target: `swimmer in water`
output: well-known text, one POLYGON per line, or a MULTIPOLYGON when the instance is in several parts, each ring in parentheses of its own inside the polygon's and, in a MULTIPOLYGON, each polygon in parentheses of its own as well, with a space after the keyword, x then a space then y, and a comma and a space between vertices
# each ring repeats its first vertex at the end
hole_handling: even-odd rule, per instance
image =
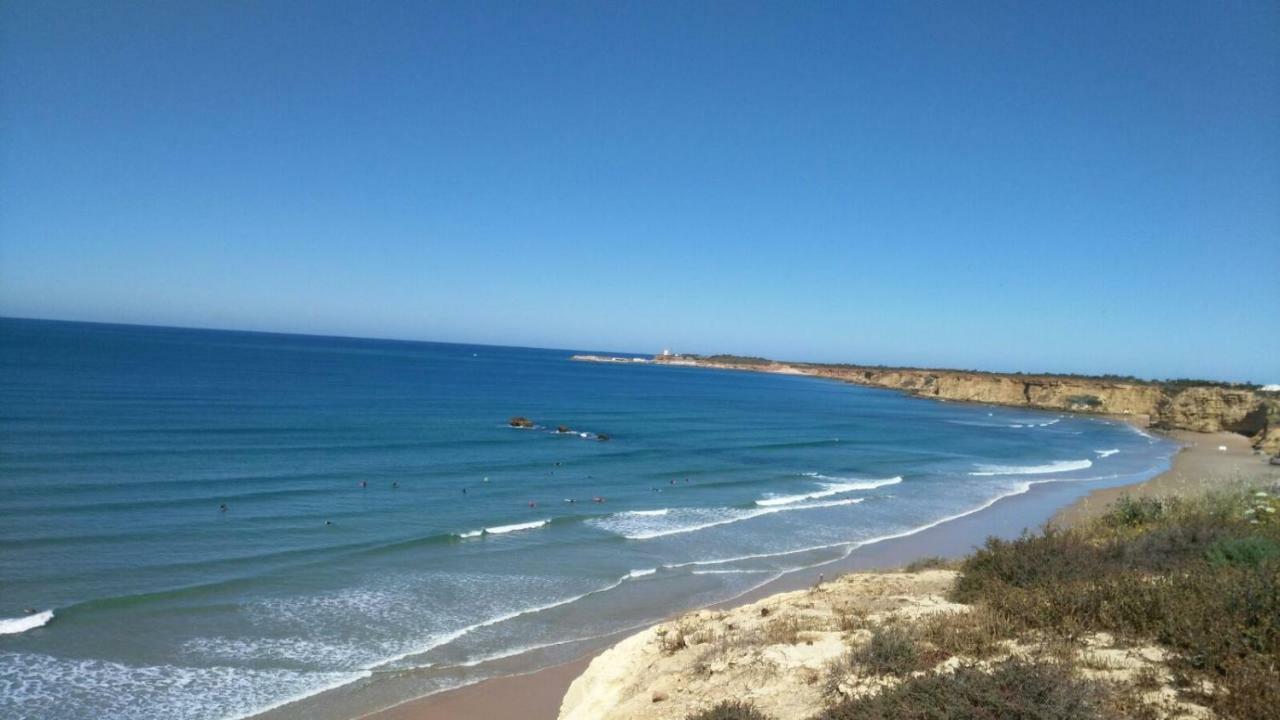
POLYGON ((221 512, 226 512, 228 509, 227 505, 224 503, 222 504, 221 504, 219 508, 221 512))
POLYGON ((367 487, 367 481, 362 480, 359 485, 362 489, 367 487))
POLYGON ((393 482, 392 485, 393 488, 398 488, 399 486, 398 482, 393 482))

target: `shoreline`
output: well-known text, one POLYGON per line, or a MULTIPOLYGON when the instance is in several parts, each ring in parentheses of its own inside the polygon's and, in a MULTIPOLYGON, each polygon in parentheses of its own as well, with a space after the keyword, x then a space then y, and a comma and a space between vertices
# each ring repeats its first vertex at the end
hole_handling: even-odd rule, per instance
POLYGON ((1217 486, 1241 483, 1280 482, 1280 466, 1268 464, 1266 456, 1257 454, 1246 437, 1230 432, 1200 433, 1182 430, 1160 432, 1181 446, 1168 470, 1142 482, 1091 490, 1086 496, 1059 510, 1053 517, 1053 524, 1063 527, 1078 525, 1102 514, 1108 506, 1123 495, 1138 497, 1184 497, 1198 495, 1217 486))
MULTIPOLYGON (((1129 377, 1007 373, 971 370, 873 366, 780 361, 724 355, 669 355, 664 353, 643 364, 703 369, 806 376, 895 391, 927 399, 1112 417, 1173 431, 1184 430, 1207 433, 1228 431, 1248 436, 1254 448, 1280 456, 1280 396, 1257 386, 1207 381, 1154 381, 1129 377)), ((576 355, 571 360, 585 362, 617 362, 615 358, 576 355)))
MULTIPOLYGON (((1113 486, 1090 483, 1088 487, 1074 487, 1068 482, 1034 484, 1024 493, 1002 496, 986 506, 911 533, 855 546, 844 557, 821 565, 785 573, 735 597, 708 605, 699 609, 724 609, 745 605, 773 595, 811 587, 820 577, 829 579, 848 572, 895 569, 924 556, 954 558, 966 555, 992 535, 1014 537, 1024 529, 1052 524, 1065 527, 1091 520, 1121 495, 1150 496, 1189 495, 1220 483, 1280 481, 1280 466, 1269 466, 1264 458, 1254 454, 1247 438, 1231 432, 1203 433, 1172 431, 1160 435, 1181 445, 1167 468, 1142 481, 1113 486)), ((406 701, 394 707, 360 716, 357 720, 556 720, 564 693, 592 660, 611 646, 606 645, 570 662, 521 674, 504 676, 406 701)), ((620 631, 614 643, 638 631, 620 631)))

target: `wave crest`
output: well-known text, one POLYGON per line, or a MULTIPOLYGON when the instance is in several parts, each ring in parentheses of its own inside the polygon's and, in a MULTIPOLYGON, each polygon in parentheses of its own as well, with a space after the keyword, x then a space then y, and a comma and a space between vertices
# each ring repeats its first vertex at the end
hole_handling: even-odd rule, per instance
MULTIPOLYGON (((824 483, 821 490, 803 494, 784 496, 771 496, 755 501, 756 506, 768 507, 792 504, 808 500, 812 500, 860 490, 869 490, 902 482, 903 478, 899 475, 891 478, 861 481, 824 483)), ((809 477, 826 480, 847 480, 849 479, 828 476, 815 473, 805 473, 809 477)))
POLYGON ((768 507, 738 508, 679 508, 657 518, 638 518, 634 514, 624 513, 594 519, 588 522, 600 529, 618 534, 629 540, 649 540, 667 536, 692 532, 743 521, 762 516, 781 512, 827 508, 852 505, 863 502, 864 498, 850 498, 818 502, 788 504, 768 507))
POLYGON ((1073 460, 1054 461, 1047 464, 1031 466, 977 465, 978 470, 967 474, 973 476, 1030 475, 1060 473, 1086 469, 1092 466, 1092 461, 1087 459, 1073 460))
POLYGON ((0 619, 0 634, 17 634, 43 626, 53 619, 54 615, 53 610, 47 610, 19 618, 0 619))
POLYGON ((498 534, 504 534, 514 532, 542 528, 552 523, 550 519, 543 520, 490 527, 477 530, 469 531, 455 534, 460 538, 473 538, 485 535, 498 534))

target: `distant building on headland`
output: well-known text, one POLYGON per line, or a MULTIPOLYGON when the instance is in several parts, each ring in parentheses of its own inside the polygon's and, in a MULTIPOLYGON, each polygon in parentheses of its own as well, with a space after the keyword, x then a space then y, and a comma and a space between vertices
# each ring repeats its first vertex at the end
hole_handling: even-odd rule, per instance
POLYGON ((642 357, 608 356, 585 354, 575 354, 569 359, 577 361, 593 362, 612 363, 648 363, 652 362, 650 359, 642 357))
POLYGON ((623 356, 612 356, 588 354, 579 354, 571 356, 571 360, 588 362, 611 363, 622 363, 629 364, 636 363, 643 364, 658 363, 670 365, 696 365, 696 359, 686 359, 679 353, 674 352, 667 348, 650 358, 645 357, 623 356))

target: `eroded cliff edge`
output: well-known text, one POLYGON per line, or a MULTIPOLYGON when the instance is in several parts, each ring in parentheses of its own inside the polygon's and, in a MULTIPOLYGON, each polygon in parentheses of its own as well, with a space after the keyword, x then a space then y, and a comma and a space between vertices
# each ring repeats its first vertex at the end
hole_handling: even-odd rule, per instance
POLYGON ((1125 381, 1074 376, 1005 374, 968 371, 892 368, 781 362, 752 358, 659 355, 653 361, 664 364, 817 376, 863 385, 898 390, 929 398, 1088 413, 1129 416, 1139 423, 1160 429, 1176 429, 1204 432, 1230 431, 1249 436, 1255 448, 1273 454, 1280 453, 1280 396, 1241 386, 1125 381))

